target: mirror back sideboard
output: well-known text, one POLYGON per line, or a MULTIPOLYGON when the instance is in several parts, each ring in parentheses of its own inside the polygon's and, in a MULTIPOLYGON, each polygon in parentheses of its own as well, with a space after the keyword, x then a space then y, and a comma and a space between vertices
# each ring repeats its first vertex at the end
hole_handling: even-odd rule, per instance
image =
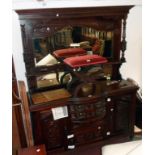
MULTIPOLYGON (((23 54, 26 70, 27 83, 29 88, 28 92, 30 104, 29 105, 29 109, 31 113, 34 143, 34 145, 45 144, 47 152, 50 154, 81 154, 80 148, 83 150, 91 147, 100 151, 101 146, 111 143, 122 142, 129 140, 133 137, 134 131, 135 100, 138 87, 130 81, 126 80, 122 80, 119 70, 122 64, 126 61, 125 57, 126 43, 126 21, 129 10, 134 6, 112 6, 108 7, 92 7, 70 8, 60 8, 25 10, 15 10, 19 15, 20 24, 21 28, 23 45, 23 54), (38 44, 47 52, 51 53, 60 48, 65 48, 66 44, 63 44, 65 39, 66 33, 71 35, 71 29, 77 37, 80 33, 88 39, 95 37, 103 40, 108 43, 112 43, 109 49, 112 52, 108 55, 102 55, 109 61, 103 65, 103 69, 110 71, 111 76, 110 85, 108 79, 95 81, 95 86, 90 82, 79 84, 75 92, 75 96, 63 86, 58 84, 59 85, 48 86, 44 88, 38 88, 37 81, 41 76, 53 73, 56 74, 57 79, 60 72, 64 72, 65 68, 64 64, 60 62, 52 65, 46 65, 36 66, 36 52, 39 52, 40 48, 38 44), (52 110, 56 108, 62 108, 65 114, 68 108, 68 116, 55 119, 52 110), (55 47, 59 42, 62 47, 55 47), (80 96, 81 92, 86 94, 80 96)), ((88 42, 88 40, 80 40, 75 37, 67 40, 76 40, 75 43, 81 41, 88 42)))

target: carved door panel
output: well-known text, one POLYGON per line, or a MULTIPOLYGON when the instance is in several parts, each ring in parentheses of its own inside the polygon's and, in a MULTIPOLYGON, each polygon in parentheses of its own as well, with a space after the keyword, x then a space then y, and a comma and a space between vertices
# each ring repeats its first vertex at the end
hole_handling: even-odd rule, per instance
POLYGON ((63 147, 64 145, 64 129, 63 125, 62 120, 60 120, 54 121, 53 119, 52 112, 50 111, 44 111, 40 113, 40 121, 42 130, 42 134, 43 140, 46 146, 47 151, 48 150, 56 148, 63 147))
POLYGON ((115 117, 116 115, 115 120, 115 130, 118 132, 128 132, 129 128, 129 124, 130 110, 129 110, 130 108, 132 96, 130 95, 126 95, 118 97, 115 100, 115 117))

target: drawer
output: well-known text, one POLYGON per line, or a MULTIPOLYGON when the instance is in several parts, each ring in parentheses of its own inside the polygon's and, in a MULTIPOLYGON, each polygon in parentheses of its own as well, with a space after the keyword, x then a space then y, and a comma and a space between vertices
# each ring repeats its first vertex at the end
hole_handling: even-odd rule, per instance
POLYGON ((81 120, 94 118, 98 117, 102 117, 103 118, 105 116, 106 112, 106 102, 98 101, 100 102, 97 102, 89 104, 84 104, 74 105, 70 105, 70 109, 71 119, 77 121, 75 120, 79 121, 78 120, 80 121, 81 120))
POLYGON ((82 144, 95 141, 100 140, 102 140, 105 136, 106 138, 106 133, 107 131, 105 122, 101 121, 100 121, 96 123, 91 123, 91 125, 86 124, 79 126, 76 128, 75 127, 73 132, 75 135, 75 143, 78 144, 82 144))
POLYGON ((95 116, 97 117, 102 116, 103 118, 106 114, 106 109, 104 108, 98 108, 97 110, 96 108, 95 116))
POLYGON ((62 148, 64 144, 64 127, 67 126, 66 123, 66 119, 54 120, 53 120, 52 116, 52 112, 49 110, 45 111, 40 112, 40 118, 39 123, 41 127, 40 131, 41 133, 41 137, 42 135, 41 140, 43 144, 45 144, 47 150, 55 149, 58 148, 62 148))
POLYGON ((82 104, 78 105, 70 106, 70 110, 72 113, 76 112, 80 112, 89 111, 94 109, 94 105, 93 104, 89 104, 81 105, 82 104))
POLYGON ((77 113, 72 113, 71 116, 71 120, 74 121, 84 121, 95 117, 96 116, 95 112, 75 112, 77 113))
POLYGON ((106 102, 105 101, 103 102, 104 101, 100 101, 94 104, 95 109, 96 108, 101 108, 105 107, 106 102))

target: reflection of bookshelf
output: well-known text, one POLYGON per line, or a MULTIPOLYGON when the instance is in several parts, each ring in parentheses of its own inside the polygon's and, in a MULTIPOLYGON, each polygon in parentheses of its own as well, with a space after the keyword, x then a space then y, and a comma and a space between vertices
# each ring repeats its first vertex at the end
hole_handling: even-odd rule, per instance
POLYGON ((93 49, 93 46, 95 46, 95 43, 97 39, 99 42, 98 46, 101 46, 97 48, 99 49, 96 51, 99 55, 107 57, 111 57, 112 56, 113 40, 112 42, 113 36, 113 32, 111 31, 106 32, 104 31, 98 31, 94 29, 91 29, 91 31, 90 30, 90 28, 82 28, 82 41, 88 41, 90 45, 93 49), (92 33, 87 33, 90 32, 92 33), (98 35, 95 35, 96 34, 98 35))
POLYGON ((57 49, 69 47, 70 43, 72 43, 73 42, 72 37, 72 35, 71 30, 66 28, 67 29, 62 29, 62 30, 55 33, 54 36, 54 47, 57 49))
POLYGON ((105 40, 105 43, 103 55, 105 57, 111 57, 112 55, 112 40, 105 40))
POLYGON ((113 32, 109 31, 110 32, 106 32, 104 36, 105 41, 104 52, 103 56, 107 57, 111 57, 112 56, 112 52, 113 42, 112 43, 113 36, 113 32))

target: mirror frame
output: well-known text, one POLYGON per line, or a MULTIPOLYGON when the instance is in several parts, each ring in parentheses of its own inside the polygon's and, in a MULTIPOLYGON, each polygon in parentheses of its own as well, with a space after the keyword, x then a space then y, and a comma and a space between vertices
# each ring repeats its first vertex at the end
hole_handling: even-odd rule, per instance
POLYGON ((24 59, 25 63, 27 80, 29 91, 37 91, 36 82, 36 76, 43 74, 64 70, 65 66, 62 64, 57 64, 53 66, 45 66, 35 67, 34 58, 33 45, 32 38, 41 37, 45 37, 50 35, 66 26, 80 26, 91 27, 97 30, 109 31, 113 31, 114 33, 113 58, 108 61, 112 64, 113 72, 113 78, 116 79, 122 78, 119 72, 119 69, 123 62, 125 62, 125 58, 124 53, 126 49, 126 37, 125 33, 126 29, 126 21, 127 15, 129 11, 133 6, 112 6, 108 7, 96 7, 62 8, 46 9, 45 8, 43 12, 42 9, 24 10, 16 10, 19 16, 20 23, 22 35, 24 54, 24 59))
MULTIPOLYGON (((96 53, 109 59, 112 59, 113 57, 113 47, 114 39, 113 31, 104 31, 93 29, 90 27, 83 27, 75 26, 77 27, 66 26, 50 35, 45 37, 44 36, 32 38, 33 46, 33 50, 35 57, 35 63, 36 65, 39 61, 39 64, 41 64, 40 61, 41 60, 44 58, 45 58, 47 63, 49 63, 49 58, 48 60, 46 56, 48 55, 48 59, 49 57, 48 53, 49 54, 53 55, 52 54, 54 51, 67 48, 71 48, 70 44, 73 43, 78 44, 79 42, 79 47, 84 48, 86 51, 95 49, 93 48, 96 40, 99 40, 99 45, 101 45, 99 48, 103 47, 101 48, 103 49, 98 49, 98 51, 94 51, 96 55, 96 53), (82 42, 88 42, 87 46, 80 46, 81 41, 82 42), (76 28, 80 28, 80 36, 76 32, 76 28), (58 36, 61 43, 57 41, 56 37, 57 38, 58 36), (76 35, 76 34, 79 36, 78 37, 75 41, 76 35), (58 35, 56 34, 60 34, 61 35, 56 36, 58 35), (73 33, 75 34, 73 37, 73 33), (67 38, 66 40, 63 38, 67 38), (109 45, 109 41, 111 41, 110 43, 109 45), (110 32, 110 37, 109 35, 110 32), (63 43, 62 41, 63 39, 63 43), (101 42, 102 40, 102 44, 101 42)), ((54 59, 53 62, 55 63, 54 59)), ((53 65, 55 64, 50 64, 53 65)))

